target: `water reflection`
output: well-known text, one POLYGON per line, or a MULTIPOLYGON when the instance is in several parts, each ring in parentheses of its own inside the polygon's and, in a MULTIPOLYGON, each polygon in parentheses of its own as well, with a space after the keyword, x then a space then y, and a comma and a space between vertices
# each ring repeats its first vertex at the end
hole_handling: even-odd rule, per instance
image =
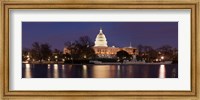
POLYGON ((159 72, 159 78, 165 78, 166 76, 166 72, 165 65, 160 65, 159 72))
POLYGON ((173 78, 177 77, 176 74, 177 76, 177 72, 176 68, 173 68, 172 71, 171 77, 173 78))
POLYGON ((59 78, 59 75, 58 64, 54 64, 54 72, 53 70, 54 74, 54 78, 59 78))
POLYGON ((64 70, 65 69, 65 65, 62 65, 62 69, 64 70))
POLYGON ((48 68, 47 75, 48 78, 51 78, 51 68, 50 64, 48 64, 48 68))
POLYGON ((62 68, 62 78, 65 78, 66 77, 66 73, 65 66, 63 63, 62 68))
POLYGON ((178 76, 178 65, 173 64, 171 65, 146 65, 148 64, 140 65, 94 65, 76 65, 58 64, 23 64, 22 71, 22 77, 25 78, 177 78, 178 76))
POLYGON ((87 66, 85 65, 83 65, 83 77, 86 78, 87 78, 87 66))
POLYGON ((98 78, 105 78, 112 77, 110 71, 110 66, 108 65, 94 65, 93 68, 93 77, 98 78))
POLYGON ((119 78, 121 76, 120 73, 120 65, 118 65, 117 68, 117 73, 116 74, 118 75, 115 75, 119 78))
POLYGON ((135 71, 132 66, 127 66, 126 75, 124 75, 124 77, 127 76, 128 78, 132 77, 136 77, 134 75, 135 72, 133 71, 135 71))
POLYGON ((31 65, 29 64, 25 64, 25 68, 26 66, 25 70, 26 68, 25 73, 26 71, 25 76, 27 78, 31 78, 32 77, 31 73, 32 75, 31 69, 31 65))

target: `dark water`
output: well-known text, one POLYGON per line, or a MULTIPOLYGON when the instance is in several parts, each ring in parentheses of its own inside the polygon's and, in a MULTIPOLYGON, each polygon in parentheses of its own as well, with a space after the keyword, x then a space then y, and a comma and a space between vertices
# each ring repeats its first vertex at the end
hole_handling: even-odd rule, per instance
POLYGON ((163 65, 138 65, 76 65, 58 64, 22 64, 22 77, 25 78, 177 78, 178 76, 178 66, 177 64, 163 65))

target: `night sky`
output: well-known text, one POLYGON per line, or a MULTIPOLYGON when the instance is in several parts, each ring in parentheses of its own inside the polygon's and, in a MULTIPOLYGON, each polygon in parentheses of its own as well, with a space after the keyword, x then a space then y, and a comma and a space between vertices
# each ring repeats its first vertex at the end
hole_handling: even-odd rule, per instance
POLYGON ((33 42, 48 43, 51 45, 52 49, 58 48, 57 49, 63 50, 64 44, 64 42, 77 40, 80 36, 88 36, 93 40, 91 41, 95 41, 96 36, 99 32, 100 27, 102 27, 103 31, 103 32, 106 36, 108 43, 109 46, 126 47, 130 46, 129 45, 131 41, 132 45, 132 46, 136 46, 140 44, 152 46, 153 48, 157 48, 163 45, 167 44, 173 47, 178 48, 178 22, 23 22, 22 25, 22 48, 31 48, 33 42))

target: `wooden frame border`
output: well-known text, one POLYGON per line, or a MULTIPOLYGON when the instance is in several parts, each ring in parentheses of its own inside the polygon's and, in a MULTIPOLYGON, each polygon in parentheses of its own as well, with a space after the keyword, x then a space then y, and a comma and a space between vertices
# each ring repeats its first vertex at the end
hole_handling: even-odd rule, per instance
POLYGON ((12 1, 2 1, 2 18, 1 16, 2 24, 2 33, 0 36, 2 36, 2 39, 0 41, 2 49, 3 48, 0 54, 4 55, 1 58, 2 68, 1 66, 2 71, 1 75, 3 80, 2 86, 3 90, 3 96, 4 98, 11 97, 30 97, 34 96, 41 97, 50 96, 57 97, 61 97, 80 96, 78 97, 87 96, 132 96, 139 97, 137 96, 151 97, 158 96, 169 97, 198 97, 198 93, 199 89, 198 85, 200 77, 196 76, 200 73, 199 70, 199 66, 197 63, 198 55, 197 55, 199 50, 198 49, 197 44, 199 39, 198 32, 198 28, 197 28, 199 24, 198 19, 199 15, 199 1, 188 1, 190 2, 184 1, 178 1, 174 2, 170 1, 147 1, 143 2, 135 1, 116 1, 112 0, 104 1, 96 0, 98 1, 91 1, 88 0, 84 1, 62 1, 58 2, 44 1, 36 1, 28 2, 24 1, 20 2, 12 1), (9 88, 9 10, 11 9, 190 9, 191 11, 191 67, 191 91, 10 91, 9 88))

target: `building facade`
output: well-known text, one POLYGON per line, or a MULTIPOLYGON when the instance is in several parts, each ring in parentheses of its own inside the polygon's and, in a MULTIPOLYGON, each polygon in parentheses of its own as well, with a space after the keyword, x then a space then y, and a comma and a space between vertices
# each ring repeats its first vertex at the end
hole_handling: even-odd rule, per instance
MULTIPOLYGON (((95 43, 94 47, 93 48, 95 52, 96 55, 100 58, 112 58, 116 57, 116 55, 118 51, 123 50, 127 52, 134 57, 138 54, 138 52, 137 48, 132 47, 130 43, 130 46, 121 48, 113 46, 109 47, 108 44, 106 36, 104 34, 102 29, 100 29, 99 34, 97 34, 96 38, 94 43, 95 43)), ((64 48, 64 54, 69 53, 71 52, 66 48, 64 48)))
POLYGON ((129 54, 135 56, 133 55, 137 55, 137 53, 138 53, 136 48, 132 47, 130 43, 130 46, 129 47, 125 47, 121 48, 113 46, 109 47, 107 43, 108 43, 105 35, 104 34, 102 29, 100 29, 99 34, 98 33, 95 40, 95 44, 93 48, 97 56, 98 54, 98 57, 103 58, 111 58, 115 57, 118 51, 123 50, 129 53, 129 54))

